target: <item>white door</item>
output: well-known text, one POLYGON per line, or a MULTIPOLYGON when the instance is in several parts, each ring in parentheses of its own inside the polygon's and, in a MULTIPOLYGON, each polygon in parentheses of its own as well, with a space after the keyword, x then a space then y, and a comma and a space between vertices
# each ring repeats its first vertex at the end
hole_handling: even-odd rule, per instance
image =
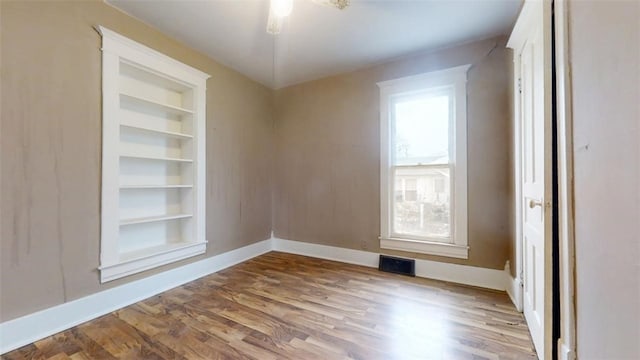
POLYGON ((545 317, 544 312, 544 256, 545 244, 544 240, 545 230, 544 185, 544 121, 543 112, 536 111, 542 99, 540 99, 541 82, 537 73, 539 69, 537 58, 536 39, 532 38, 525 45, 520 55, 521 72, 522 136, 521 170, 522 178, 522 215, 523 283, 523 309, 536 349, 542 349, 545 317))
POLYGON ((551 105, 551 77, 550 42, 546 41, 545 3, 539 1, 527 3, 518 22, 524 21, 527 26, 519 29, 522 33, 514 55, 518 58, 516 64, 520 67, 515 71, 519 78, 519 123, 520 135, 519 148, 520 186, 520 206, 519 219, 521 232, 523 303, 523 310, 539 359, 549 358, 551 349, 551 279, 552 271, 551 254, 552 226, 551 209, 552 194, 551 181, 552 150, 551 105))

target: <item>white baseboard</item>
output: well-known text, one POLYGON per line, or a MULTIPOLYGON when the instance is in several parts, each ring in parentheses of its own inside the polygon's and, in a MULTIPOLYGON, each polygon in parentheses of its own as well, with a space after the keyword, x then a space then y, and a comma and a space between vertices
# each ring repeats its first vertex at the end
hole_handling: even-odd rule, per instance
MULTIPOLYGON (((272 250, 370 267, 378 267, 379 253, 280 239, 272 238, 154 275, 21 317, 0 324, 0 355, 59 332, 184 284, 268 252, 272 250)), ((499 290, 510 290, 514 285, 509 273, 505 271, 416 259, 416 276, 499 290)))
POLYGON ((507 260, 504 271, 505 275, 506 291, 515 307, 519 312, 523 312, 522 293, 522 289, 521 282, 519 278, 515 278, 511 276, 510 266, 510 262, 507 260))
POLYGON ((0 324, 0 354, 2 354, 106 314, 194 280, 221 270, 262 254, 271 251, 271 238, 263 241, 256 243, 158 274, 97 293, 12 320, 0 324))
POLYGON ((377 267, 379 254, 371 252, 343 248, 303 242, 282 239, 273 237, 272 240, 272 250, 277 251, 336 261, 346 263, 371 267, 377 267))
MULTIPOLYGON (((504 291, 506 287, 504 271, 470 266, 438 262, 428 260, 416 259, 416 276, 427 278, 504 291)), ((342 262, 372 267, 378 267, 379 253, 363 251, 281 239, 272 237, 273 250, 342 262)))

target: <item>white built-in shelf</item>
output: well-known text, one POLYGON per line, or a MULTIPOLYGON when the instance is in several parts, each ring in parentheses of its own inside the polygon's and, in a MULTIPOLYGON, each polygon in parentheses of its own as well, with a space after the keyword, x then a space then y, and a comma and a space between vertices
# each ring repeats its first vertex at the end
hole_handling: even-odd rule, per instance
POLYGON ((193 111, 184 108, 158 102, 153 100, 138 96, 125 93, 120 93, 120 97, 121 101, 125 102, 129 102, 138 106, 161 110, 171 114, 180 116, 193 114, 193 111))
POLYGON ((176 132, 166 131, 164 130, 154 129, 146 127, 134 125, 121 123, 120 125, 122 128, 126 128, 130 130, 151 134, 169 137, 179 139, 192 139, 193 137, 192 135, 176 132))
POLYGON ((174 158, 166 157, 158 157, 141 155, 127 154, 121 154, 120 157, 125 158, 143 160, 165 161, 175 162, 179 162, 190 163, 194 161, 191 159, 174 158))
POLYGON ((120 226, 139 224, 171 220, 176 220, 180 219, 189 218, 193 216, 192 214, 171 214, 173 215, 168 215, 154 216, 137 218, 127 219, 120 219, 120 226))
POLYGON ((172 189, 189 188, 193 188, 193 185, 120 185, 120 189, 133 189, 131 190, 140 189, 172 189))
POLYGON ((101 283, 117 279, 206 252, 205 227, 205 165, 206 83, 209 75, 102 27, 98 27, 102 40, 102 178, 100 270, 101 283))

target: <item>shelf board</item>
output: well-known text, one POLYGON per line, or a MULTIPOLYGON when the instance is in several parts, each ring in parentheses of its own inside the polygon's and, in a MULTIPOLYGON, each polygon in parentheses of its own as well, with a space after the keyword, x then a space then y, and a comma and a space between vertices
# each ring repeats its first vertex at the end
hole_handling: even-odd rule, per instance
POLYGON ((193 185, 120 185, 120 189, 164 189, 183 188, 193 188, 193 185))
POLYGON ((193 87, 183 83, 182 81, 177 81, 166 76, 151 72, 143 68, 141 68, 137 65, 124 59, 121 59, 120 68, 120 75, 127 77, 158 87, 172 90, 176 92, 183 93, 193 89, 193 87))
POLYGON ((123 158, 137 159, 144 160, 150 160, 167 161, 180 162, 191 163, 194 161, 190 159, 173 158, 163 157, 143 156, 128 154, 121 154, 120 157, 123 158))
POLYGON ((191 110, 167 104, 162 103, 142 97, 121 92, 120 94, 121 100, 127 101, 141 106, 163 110, 164 111, 176 115, 189 115, 195 113, 191 110))
POLYGON ((192 135, 176 132, 167 131, 155 129, 139 126, 128 124, 121 123, 120 126, 126 128, 135 130, 141 132, 164 136, 180 139, 192 139, 193 137, 192 135))
POLYGON ((190 242, 182 241, 184 242, 172 243, 164 244, 126 252, 120 253, 120 263, 123 263, 136 260, 152 257, 196 246, 206 244, 206 241, 202 242, 190 242))
POLYGON ((121 219, 120 224, 121 226, 139 224, 163 221, 180 219, 192 217, 192 214, 174 214, 170 215, 166 215, 146 217, 139 218, 121 219))

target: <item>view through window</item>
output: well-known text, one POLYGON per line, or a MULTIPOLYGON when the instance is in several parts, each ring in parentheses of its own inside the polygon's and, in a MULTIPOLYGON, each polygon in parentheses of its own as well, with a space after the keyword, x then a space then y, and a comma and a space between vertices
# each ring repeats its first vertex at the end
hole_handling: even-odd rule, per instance
POLYGON ((392 211, 393 215, 392 234, 435 240, 450 241, 452 219, 451 209, 452 189, 451 185, 450 150, 452 139, 452 97, 449 90, 415 96, 398 96, 392 104, 392 145, 394 150, 392 160, 393 186, 393 202, 392 211))

